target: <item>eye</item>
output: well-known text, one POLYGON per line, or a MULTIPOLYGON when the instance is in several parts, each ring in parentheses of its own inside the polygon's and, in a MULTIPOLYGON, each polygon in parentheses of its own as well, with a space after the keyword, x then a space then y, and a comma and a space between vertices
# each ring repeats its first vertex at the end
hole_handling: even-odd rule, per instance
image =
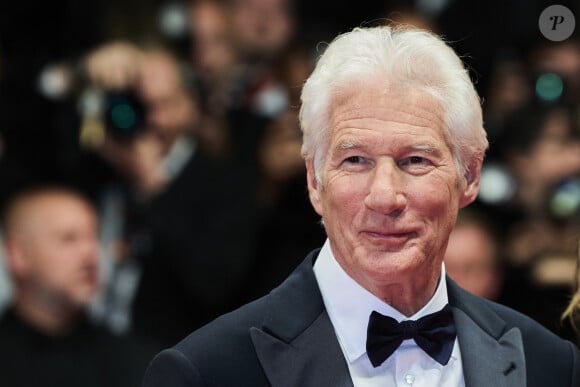
POLYGON ((361 172, 367 170, 372 164, 371 160, 365 157, 361 156, 354 155, 352 156, 345 157, 341 163, 341 167, 344 171, 353 172, 361 172))
POLYGON ((344 160, 345 163, 354 164, 361 164, 365 161, 363 157, 359 156, 350 156, 344 160))
POLYGON ((420 164, 425 162, 426 160, 425 158, 418 156, 411 156, 409 159, 409 164, 420 164))
POLYGON ((399 167, 413 174, 421 174, 425 173, 429 171, 433 165, 430 159, 420 156, 410 156, 403 159, 399 162, 399 167))
POLYGON ((411 156, 402 160, 402 161, 398 164, 402 166, 421 165, 425 165, 429 164, 429 160, 423 157, 419 156, 411 156))

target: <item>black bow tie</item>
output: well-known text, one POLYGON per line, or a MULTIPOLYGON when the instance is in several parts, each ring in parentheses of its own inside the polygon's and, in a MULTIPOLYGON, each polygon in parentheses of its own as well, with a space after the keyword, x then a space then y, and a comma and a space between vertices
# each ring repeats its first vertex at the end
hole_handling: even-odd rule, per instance
POLYGON ((368 356, 374 367, 381 365, 400 345, 404 339, 414 339, 417 345, 435 360, 445 366, 450 358, 456 335, 456 330, 451 309, 447 304, 443 309, 438 312, 427 315, 415 321, 410 320, 399 323, 393 318, 382 315, 375 311, 371 313, 368 326, 366 347, 368 356))

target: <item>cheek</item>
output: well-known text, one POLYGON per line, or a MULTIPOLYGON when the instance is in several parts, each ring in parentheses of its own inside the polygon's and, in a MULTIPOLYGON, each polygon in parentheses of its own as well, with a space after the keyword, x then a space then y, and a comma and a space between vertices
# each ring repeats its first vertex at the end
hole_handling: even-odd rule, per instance
POLYGON ((193 114, 194 108, 192 104, 188 103, 188 100, 183 99, 174 105, 174 111, 171 113, 176 117, 175 119, 181 124, 186 124, 193 118, 193 114))
POLYGON ((352 218, 363 204, 365 195, 363 189, 359 189, 364 185, 345 179, 346 180, 331 182, 326 185, 322 202, 324 211, 327 217, 328 216, 339 218, 352 218))
POLYGON ((409 203, 408 205, 411 211, 416 211, 416 215, 422 218, 425 224, 431 227, 431 232, 441 233, 443 235, 450 233, 455 222, 459 206, 458 203, 458 195, 457 190, 453 186, 429 183, 420 184, 421 189, 408 191, 411 192, 408 197, 409 203))
POLYGON ((49 260, 47 259, 42 266, 37 266, 35 274, 36 280, 48 286, 59 286, 66 283, 67 279, 65 274, 66 270, 63 270, 62 262, 60 262, 57 260, 49 260))

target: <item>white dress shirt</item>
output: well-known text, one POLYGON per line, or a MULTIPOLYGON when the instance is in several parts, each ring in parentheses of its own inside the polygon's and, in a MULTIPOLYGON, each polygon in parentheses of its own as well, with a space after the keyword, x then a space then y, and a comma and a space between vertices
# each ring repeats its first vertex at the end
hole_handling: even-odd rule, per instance
MULTIPOLYGON (((456 337, 450 360, 445 367, 430 357, 411 339, 403 341, 401 345, 383 364, 376 368, 373 367, 366 353, 367 326, 371 312, 375 311, 399 321, 410 319, 415 320, 431 313, 441 310, 448 302, 446 280, 440 280, 435 293, 428 303, 414 315, 408 318, 404 315, 362 287, 348 275, 336 261, 327 239, 314 265, 314 271, 328 314, 333 325, 341 348, 346 359, 354 387, 379 386, 400 386, 427 387, 440 386, 465 387, 459 345, 456 337)), ((443 265, 441 278, 446 278, 443 265)))

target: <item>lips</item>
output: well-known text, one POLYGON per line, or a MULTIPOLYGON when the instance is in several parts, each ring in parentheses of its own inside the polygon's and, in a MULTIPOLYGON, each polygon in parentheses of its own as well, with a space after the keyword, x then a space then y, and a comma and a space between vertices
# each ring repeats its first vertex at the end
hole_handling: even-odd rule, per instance
POLYGON ((410 239, 414 237, 416 233, 412 231, 392 230, 369 229, 361 232, 362 236, 373 243, 389 248, 395 248, 400 247, 406 243, 410 239))
POLYGON ((84 282, 90 284, 97 283, 99 279, 99 274, 98 267, 95 265, 85 265, 79 272, 79 279, 84 282))
POLYGON ((363 234, 364 233, 386 236, 396 236, 409 235, 414 234, 414 231, 410 230, 395 229, 373 228, 368 228, 363 230, 363 234))

